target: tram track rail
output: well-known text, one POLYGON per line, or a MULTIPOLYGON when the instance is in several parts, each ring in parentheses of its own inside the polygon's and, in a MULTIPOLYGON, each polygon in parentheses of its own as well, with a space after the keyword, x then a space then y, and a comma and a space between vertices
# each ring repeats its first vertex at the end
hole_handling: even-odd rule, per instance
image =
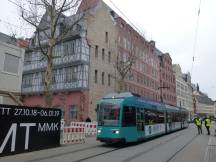
MULTIPOLYGON (((156 144, 149 149, 146 150, 142 152, 139 152, 139 153, 132 156, 122 161, 123 162, 128 162, 132 160, 137 158, 138 157, 142 156, 142 155, 147 153, 153 150, 159 146, 169 142, 177 138, 183 134, 185 132, 183 132, 179 134, 174 136, 175 137, 170 138, 167 140, 156 144)), ((80 162, 92 159, 102 155, 108 154, 119 150, 123 149, 127 147, 130 147, 128 146, 123 146, 125 147, 118 148, 111 150, 103 152, 98 154, 92 155, 88 157, 83 158, 75 161, 73 162, 80 162)))
MULTIPOLYGON (((61 156, 72 154, 73 154, 85 151, 94 149, 98 149, 102 148, 105 144, 101 144, 103 145, 91 146, 87 147, 71 151, 64 152, 53 155, 46 156, 46 157, 37 158, 30 160, 24 162, 34 162, 48 160, 53 158, 57 158, 61 156)), ((80 159, 72 161, 75 162, 83 161, 89 159, 105 154, 106 154, 122 149, 126 147, 129 147, 125 145, 123 146, 118 146, 118 148, 107 150, 109 151, 102 151, 102 152, 98 154, 94 154, 87 157, 84 157, 80 159)), ((109 148, 109 147, 110 146, 106 147, 109 148)))
POLYGON ((161 142, 154 145, 150 148, 146 150, 133 155, 134 156, 129 157, 126 159, 121 162, 129 162, 139 157, 144 155, 145 154, 150 153, 148 152, 152 151, 160 146, 161 146, 169 142, 174 140, 182 135, 184 133, 180 133, 182 134, 179 134, 173 137, 161 142))
MULTIPOLYGON (((69 151, 53 155, 48 156, 35 159, 27 161, 25 162, 32 162, 48 160, 53 158, 57 158, 57 157, 66 155, 73 154, 89 150, 94 149, 99 149, 103 147, 105 145, 98 145, 96 146, 91 146, 84 148, 79 149, 71 151, 69 151)), ((152 151, 158 147, 163 145, 171 141, 172 141, 181 136, 184 134, 184 130, 183 132, 170 138, 166 140, 155 144, 150 148, 144 151, 142 151, 138 153, 133 155, 134 156, 128 157, 129 158, 123 160, 122 162, 129 162, 152 151)), ((124 149, 130 146, 133 146, 133 143, 132 145, 128 145, 118 146, 118 148, 111 149, 106 151, 102 151, 99 153, 93 154, 86 157, 82 157, 82 158, 75 160, 71 160, 74 162, 80 162, 90 160, 99 157, 99 156, 108 154, 119 150, 124 149)), ((190 140, 190 141, 186 143, 183 147, 184 148, 181 148, 170 157, 166 162, 169 162, 182 150, 194 140, 190 140)))
POLYGON ((171 160, 173 160, 176 156, 177 155, 185 148, 190 144, 196 139, 197 135, 194 136, 185 144, 172 155, 166 162, 171 162, 171 160))
POLYGON ((37 158, 30 160, 24 162, 34 162, 39 161, 46 160, 57 157, 66 155, 75 153, 84 151, 95 148, 99 147, 98 148, 102 146, 100 144, 99 146, 91 146, 84 148, 79 149, 71 151, 64 152, 53 155, 46 156, 46 157, 37 158))
MULTIPOLYGON (((138 153, 132 156, 127 158, 128 159, 126 159, 121 162, 129 162, 138 158, 152 151, 160 146, 164 145, 174 140, 178 137, 179 137, 184 133, 182 133, 169 139, 154 145, 150 148, 144 151, 138 153)), ((173 154, 171 154, 173 155, 169 157, 168 160, 164 161, 167 162, 171 162, 171 160, 173 160, 175 156, 179 153, 186 147, 191 143, 194 141, 197 136, 196 134, 195 136, 194 136, 179 149, 173 154)))
MULTIPOLYGON (((103 152, 99 154, 94 155, 87 157, 74 161, 75 162, 80 162, 94 158, 99 156, 113 152, 119 150, 123 148, 118 148, 116 149, 115 149, 103 152)), ((124 146, 124 148, 125 148, 125 147, 124 146)))

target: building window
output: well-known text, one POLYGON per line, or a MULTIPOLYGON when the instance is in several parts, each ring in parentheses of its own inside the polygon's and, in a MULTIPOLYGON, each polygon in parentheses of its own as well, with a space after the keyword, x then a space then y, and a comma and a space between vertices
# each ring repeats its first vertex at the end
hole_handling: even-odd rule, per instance
POLYGON ((108 74, 108 86, 112 85, 111 84, 111 76, 112 75, 108 74))
POLYGON ((103 71, 102 73, 102 85, 104 85, 104 77, 105 73, 103 71))
POLYGON ((111 60, 111 52, 109 50, 108 55, 108 61, 110 64, 111 60))
POLYGON ((98 73, 98 70, 95 70, 95 76, 94 79, 96 84, 98 81, 98 75, 97 77, 98 73))
POLYGON ((5 53, 4 67, 4 71, 7 72, 11 73, 18 74, 19 64, 19 57, 9 54, 5 53))
POLYGON ((77 117, 78 111, 76 105, 71 105, 70 110, 70 118, 73 119, 77 119, 77 117))
POLYGON ((60 70, 58 74, 60 82, 64 82, 69 83, 75 82, 79 80, 79 76, 78 78, 80 71, 79 73, 77 67, 70 67, 68 68, 67 68, 60 70))
POLYGON ((106 32, 105 35, 105 42, 108 43, 108 32, 106 32))
POLYGON ((105 58, 105 49, 103 47, 102 52, 102 60, 106 59, 105 58))
POLYGON ((98 46, 96 44, 95 49, 95 58, 98 58, 98 46))

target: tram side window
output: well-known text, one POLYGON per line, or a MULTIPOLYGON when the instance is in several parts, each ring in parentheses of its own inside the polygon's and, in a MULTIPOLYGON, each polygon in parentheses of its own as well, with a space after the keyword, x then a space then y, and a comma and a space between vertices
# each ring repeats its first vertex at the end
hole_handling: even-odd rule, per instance
POLYGON ((183 121, 187 121, 188 120, 188 116, 187 112, 184 112, 183 115, 183 121))
POLYGON ((173 112, 172 115, 173 120, 171 121, 176 122, 180 122, 181 120, 181 114, 177 112, 173 112))
POLYGON ((136 126, 136 109, 133 107, 126 107, 126 105, 123 109, 123 114, 122 125, 123 127, 136 126))
POLYGON ((168 112, 167 113, 167 118, 166 119, 168 123, 171 123, 173 119, 172 118, 172 113, 168 112))
POLYGON ((151 125, 156 123, 157 117, 156 113, 154 111, 150 110, 146 110, 145 113, 145 124, 147 125, 151 125))
POLYGON ((164 114, 163 112, 159 112, 154 110, 146 110, 145 113, 145 124, 148 125, 156 124, 160 123, 164 123, 164 114))
POLYGON ((162 112, 158 112, 157 116, 158 114, 158 123, 164 123, 165 117, 164 113, 162 112))

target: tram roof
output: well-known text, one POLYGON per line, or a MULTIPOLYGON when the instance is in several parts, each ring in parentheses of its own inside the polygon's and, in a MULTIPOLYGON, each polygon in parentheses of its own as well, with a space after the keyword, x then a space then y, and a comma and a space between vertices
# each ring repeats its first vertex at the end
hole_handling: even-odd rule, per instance
POLYGON ((170 112, 175 112, 180 110, 184 111, 188 111, 186 109, 182 108, 169 105, 165 104, 163 104, 159 102, 152 101, 141 96, 130 92, 116 93, 115 92, 113 93, 108 94, 101 99, 113 99, 122 100, 119 102, 127 101, 125 102, 129 101, 133 101, 132 100, 137 103, 139 104, 143 104, 147 106, 151 106, 149 108, 157 109, 161 109, 166 110, 170 112))
POLYGON ((165 104, 165 109, 171 112, 175 111, 179 111, 179 108, 177 107, 165 104))
POLYGON ((118 93, 114 92, 114 93, 107 94, 107 95, 102 98, 105 99, 123 99, 127 97, 131 97, 136 96, 134 94, 130 92, 126 92, 118 93))
POLYGON ((124 92, 122 93, 111 93, 103 97, 102 99, 119 99, 126 102, 129 101, 133 101, 139 104, 143 104, 147 106, 150 106, 151 105, 150 109, 151 108, 156 108, 163 109, 161 108, 165 106, 164 105, 158 102, 153 101, 146 99, 143 97, 142 97, 139 95, 129 92, 124 92))

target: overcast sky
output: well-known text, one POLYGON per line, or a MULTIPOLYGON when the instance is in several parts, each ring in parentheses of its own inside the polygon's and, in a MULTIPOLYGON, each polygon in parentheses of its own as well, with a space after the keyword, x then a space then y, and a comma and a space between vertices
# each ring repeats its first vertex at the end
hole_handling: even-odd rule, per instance
MULTIPOLYGON (((216 74, 214 70, 216 70, 216 45, 215 41, 216 35, 216 0, 201 0, 201 7, 199 19, 199 25, 197 39, 195 39, 195 35, 198 13, 199 4, 200 0, 112 0, 117 7, 126 15, 129 20, 141 30, 143 31, 147 40, 155 40, 157 48, 164 52, 170 53, 174 64, 180 64, 183 72, 192 72, 192 81, 195 83, 199 83, 201 90, 209 95, 214 100, 216 100, 216 74), (195 56, 194 64, 192 69, 192 60, 194 54, 195 56)), ((19 36, 31 35, 31 31, 30 26, 23 25, 23 21, 19 18, 16 6, 7 0, 1 0, 0 11, 0 31, 7 34, 15 33, 19 36)), ((115 8, 110 0, 103 0, 109 5, 115 8)))

